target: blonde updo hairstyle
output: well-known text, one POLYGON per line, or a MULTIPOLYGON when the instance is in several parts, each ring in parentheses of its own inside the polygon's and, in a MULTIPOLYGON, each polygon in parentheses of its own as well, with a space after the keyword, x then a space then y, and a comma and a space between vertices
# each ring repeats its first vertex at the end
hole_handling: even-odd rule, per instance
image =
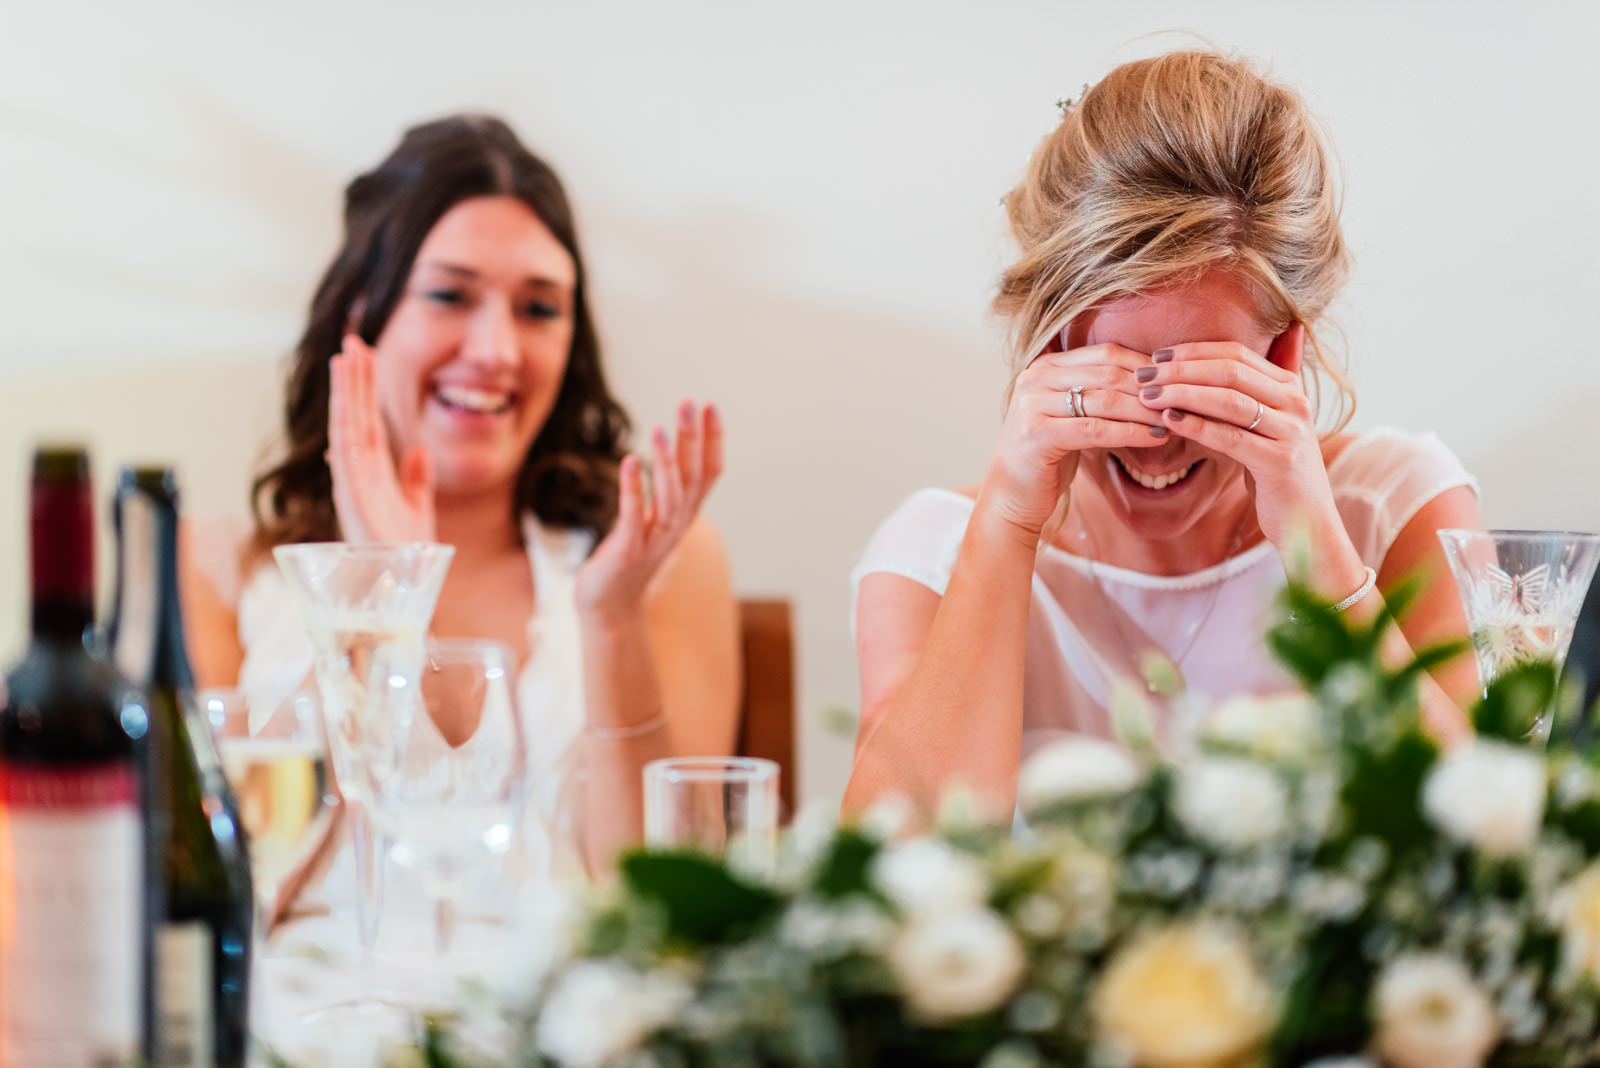
POLYGON ((1330 359, 1314 328, 1347 278, 1350 259, 1339 228, 1340 203, 1331 156, 1318 125, 1298 93, 1265 79, 1246 62, 1209 51, 1182 51, 1120 65, 1084 93, 1036 150, 1019 185, 1004 200, 1020 258, 1003 277, 993 308, 1010 322, 1010 360, 1012 380, 1073 319, 1125 297, 1192 282, 1208 271, 1223 270, 1243 280, 1256 296, 1258 318, 1274 336, 1298 320, 1306 329, 1302 376, 1315 410, 1321 409, 1321 375, 1331 380, 1339 394, 1334 431, 1347 424, 1354 409, 1354 394, 1341 367, 1330 359))

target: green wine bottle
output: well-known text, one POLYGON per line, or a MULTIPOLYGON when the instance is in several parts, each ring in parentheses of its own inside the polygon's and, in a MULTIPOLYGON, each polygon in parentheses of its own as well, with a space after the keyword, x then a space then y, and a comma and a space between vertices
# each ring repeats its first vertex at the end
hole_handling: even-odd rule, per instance
POLYGON ((118 668, 144 692, 150 720, 151 813, 165 842, 159 882, 160 907, 154 930, 154 1059, 159 1068, 245 1068, 249 1039, 248 1007, 253 909, 248 853, 235 799, 225 780, 209 728, 195 702, 178 593, 177 562, 177 495, 173 473, 156 467, 123 469, 115 496, 120 568, 113 648, 118 668))
POLYGON ((34 456, 31 493, 32 634, 29 646, 0 686, 0 1065, 65 1068, 128 1064, 145 1053, 148 1025, 146 919, 149 902, 148 846, 141 811, 146 716, 111 666, 88 655, 83 638, 92 621, 94 536, 88 458, 80 448, 43 448, 34 456))

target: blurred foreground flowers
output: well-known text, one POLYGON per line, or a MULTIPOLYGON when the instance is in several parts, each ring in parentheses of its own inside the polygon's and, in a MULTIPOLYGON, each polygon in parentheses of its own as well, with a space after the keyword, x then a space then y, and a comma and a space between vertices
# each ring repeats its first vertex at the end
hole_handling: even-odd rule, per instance
POLYGON ((1414 687, 1421 672, 1453 651, 1433 649, 1398 671, 1381 665, 1377 651, 1390 617, 1356 628, 1305 592, 1292 588, 1270 641, 1307 696, 1229 699, 1210 711, 1181 760, 1169 761, 1145 744, 1065 738, 1036 755, 1022 772, 1020 826, 986 827, 951 818, 933 833, 904 838, 891 807, 852 827, 808 809, 786 836, 775 872, 758 878, 696 853, 632 853, 610 887, 548 891, 529 906, 512 968, 480 988, 461 1022, 430 1030, 426 1049, 390 1054, 390 1063, 645 1068, 1091 1065, 1100 1068, 1199 1068, 1253 1065, 1390 1065, 1394 1068, 1600 1065, 1600 774, 1577 729, 1556 731, 1546 752, 1519 741, 1524 725, 1558 696, 1551 667, 1533 663, 1501 677, 1477 709, 1478 737, 1446 755, 1421 730, 1414 687))

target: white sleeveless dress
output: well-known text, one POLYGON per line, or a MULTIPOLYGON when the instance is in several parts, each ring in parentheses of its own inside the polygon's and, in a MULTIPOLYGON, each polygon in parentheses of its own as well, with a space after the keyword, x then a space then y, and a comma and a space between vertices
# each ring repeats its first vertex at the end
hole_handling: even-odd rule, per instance
MULTIPOLYGON (((486 893, 502 895, 535 878, 577 871, 578 858, 571 787, 585 718, 581 637, 573 590, 576 572, 588 555, 593 538, 586 532, 544 527, 529 515, 521 524, 535 591, 535 610, 527 625, 529 656, 516 678, 516 697, 527 743, 529 800, 522 827, 522 841, 507 857, 500 886, 486 893)), ((299 610, 280 570, 268 560, 242 575, 240 561, 253 529, 245 516, 201 516, 194 521, 191 537, 194 559, 221 599, 235 610, 243 656, 237 684, 254 707, 272 708, 309 681, 314 656, 299 610)), ((349 849, 345 849, 322 883, 307 889, 304 905, 341 907, 355 902, 349 849)), ((390 889, 410 882, 404 875, 387 880, 390 889)))
MULTIPOLYGON (((1116 680, 1138 676, 1136 653, 1153 645, 1178 662, 1191 700, 1200 707, 1231 694, 1268 694, 1293 686, 1262 640, 1286 576, 1275 547, 1265 541, 1210 568, 1180 576, 1158 576, 1091 562, 1053 546, 1043 547, 1035 564, 1024 667, 1024 758, 1062 731, 1111 738, 1110 698, 1116 680)), ((1401 530, 1425 504, 1452 487, 1478 487, 1461 463, 1436 436, 1379 428, 1360 433, 1329 465, 1328 474, 1339 512, 1363 562, 1378 569, 1401 530)), ((970 498, 947 490, 925 489, 913 493, 877 528, 852 573, 852 626, 860 580, 870 573, 893 573, 910 579, 943 596, 975 503, 970 498)))

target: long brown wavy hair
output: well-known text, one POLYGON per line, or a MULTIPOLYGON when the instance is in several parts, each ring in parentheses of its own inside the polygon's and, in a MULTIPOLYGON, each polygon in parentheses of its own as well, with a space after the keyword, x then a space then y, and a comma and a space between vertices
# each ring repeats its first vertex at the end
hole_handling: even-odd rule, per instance
POLYGON ((258 551, 280 544, 341 539, 328 465, 329 361, 352 328, 369 346, 376 343, 402 294, 419 248, 438 220, 457 203, 480 196, 512 196, 526 204, 557 239, 574 262, 573 336, 565 373, 553 409, 530 447, 519 471, 511 519, 530 511, 545 525, 590 531, 596 544, 616 520, 619 467, 631 425, 625 412, 609 392, 602 369, 600 347, 587 302, 584 269, 569 201, 555 172, 526 148, 502 120, 485 115, 455 115, 415 126, 374 170, 356 177, 345 190, 344 243, 317 286, 307 324, 293 356, 285 402, 286 455, 258 476, 251 489, 258 551))

